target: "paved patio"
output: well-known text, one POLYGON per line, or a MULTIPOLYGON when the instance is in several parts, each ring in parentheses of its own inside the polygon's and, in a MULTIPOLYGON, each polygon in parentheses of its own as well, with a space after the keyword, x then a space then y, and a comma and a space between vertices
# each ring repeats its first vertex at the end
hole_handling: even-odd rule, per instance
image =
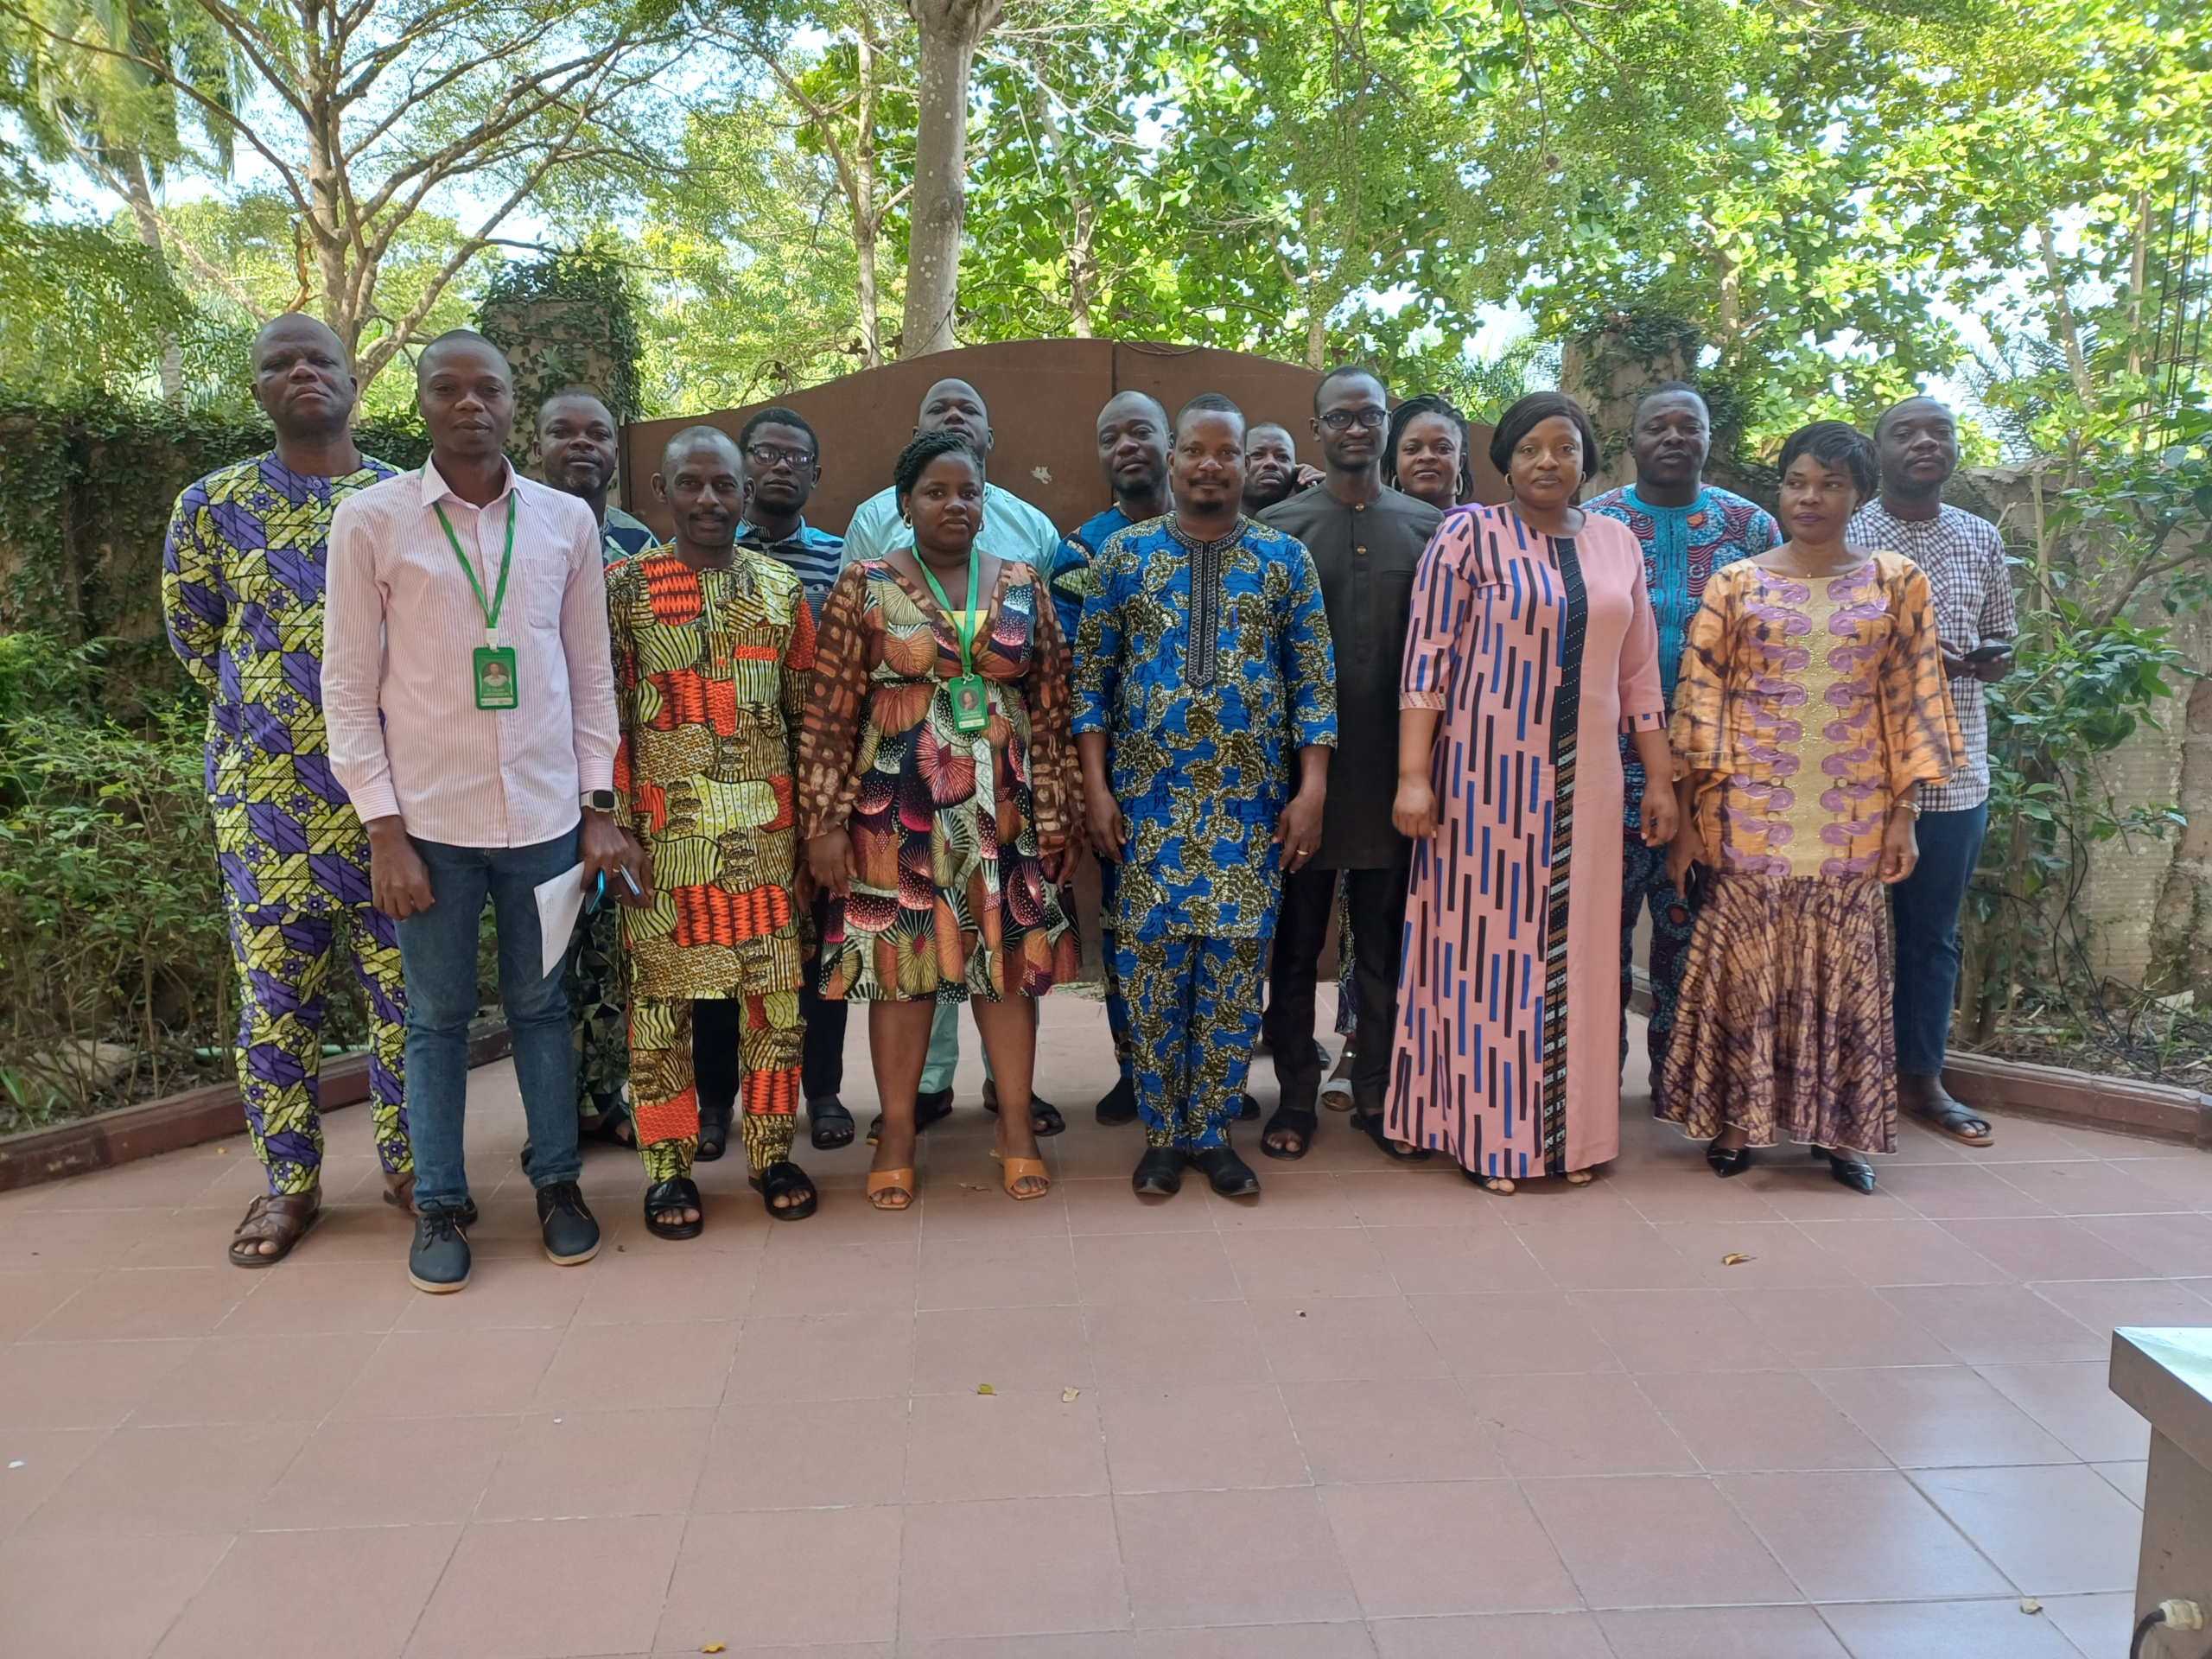
MULTIPOLYGON (((693 1653, 1236 1659, 2121 1659, 2147 1431, 2104 1387, 2111 1325, 2212 1324, 2212 1156, 2009 1119, 1986 1154, 1914 1131, 1872 1199, 1844 1192, 1814 1163, 1780 1157, 1726 1185, 1649 1115, 1631 1078, 1626 1156, 1595 1189, 1487 1198, 1446 1170, 1392 1166, 1331 1116, 1305 1163, 1263 1162, 1257 1204, 1224 1203, 1195 1184, 1173 1202, 1141 1205, 1125 1184, 1139 1140, 1089 1119, 1109 1062, 1097 1005, 1058 996, 1047 1007, 1041 1088, 1070 1111, 1049 1199, 1015 1205, 995 1190, 971 1030, 959 1116, 925 1136, 924 1201, 903 1217, 864 1207, 865 1147, 812 1160, 826 1196, 811 1222, 771 1228, 734 1159, 708 1168, 709 1233, 675 1245, 643 1233, 634 1161, 596 1150, 585 1180, 609 1236, 596 1262, 563 1272, 538 1255, 508 1068, 475 1074, 476 1280, 461 1296, 423 1297, 404 1279, 405 1224, 378 1200, 363 1109, 334 1114, 329 1214, 287 1263, 251 1274, 219 1255, 258 1175, 241 1140, 0 1198, 0 1653, 40 1658, 281 1655, 477 1659, 693 1653)), ((873 1111, 859 1020, 847 1102, 873 1111)))

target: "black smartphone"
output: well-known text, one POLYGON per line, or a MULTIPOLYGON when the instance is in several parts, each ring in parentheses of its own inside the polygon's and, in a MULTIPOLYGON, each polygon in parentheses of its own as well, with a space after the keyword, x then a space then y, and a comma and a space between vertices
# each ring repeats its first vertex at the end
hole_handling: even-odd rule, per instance
POLYGON ((1693 861, 1688 867, 1684 876, 1681 896, 1686 906, 1694 912, 1701 907, 1707 896, 1710 876, 1708 867, 1701 861, 1693 861))
POLYGON ((2008 655, 2012 648, 2008 641, 1980 645, 1960 659, 1970 665, 1979 665, 1997 660, 2008 655))

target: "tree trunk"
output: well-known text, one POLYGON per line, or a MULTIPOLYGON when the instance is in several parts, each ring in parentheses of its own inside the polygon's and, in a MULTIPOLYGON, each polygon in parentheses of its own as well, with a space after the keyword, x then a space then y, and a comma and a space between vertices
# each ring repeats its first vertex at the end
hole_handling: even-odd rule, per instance
POLYGON ((1054 121, 1051 99, 1040 73, 1033 67, 1035 114, 1044 142, 1059 167, 1070 204, 1071 226, 1065 239, 1070 288, 1071 334, 1081 340, 1093 337, 1091 310, 1096 268, 1091 251, 1096 211, 1079 178, 1071 151, 1054 121))
POLYGON ((910 219, 909 254, 901 346, 901 357, 915 357, 957 346, 954 328, 964 213, 965 143, 970 72, 976 44, 1002 15, 999 0, 906 0, 919 32, 915 172, 910 219))
MULTIPOLYGON (((158 257, 163 255, 164 245, 143 156, 135 150, 126 153, 121 170, 128 188, 127 197, 140 242, 158 257)), ((181 344, 173 335, 164 339, 158 375, 164 400, 174 404, 181 401, 183 390, 181 344)))
POLYGON ((1306 298, 1308 318, 1306 352, 1306 366, 1318 373, 1326 371, 1326 306, 1324 296, 1321 269, 1323 226, 1320 203, 1316 200, 1309 200, 1305 207, 1305 237, 1307 257, 1306 298))
POLYGON ((2071 379, 2085 410, 2094 410, 2096 404, 2095 394, 2081 345, 2079 331, 2065 282, 2058 264, 2052 230, 2047 221, 2039 226, 2041 256, 2054 305, 2056 318, 2071 379))
POLYGON ((876 368, 882 364, 877 252, 882 216, 876 204, 877 178, 874 124, 879 90, 878 49, 870 22, 864 15, 862 25, 856 32, 858 92, 853 169, 855 200, 850 203, 856 258, 856 293, 863 368, 876 368))
POLYGON ((2179 808, 2186 820, 2152 915, 2150 988, 2163 991, 2194 990, 2201 999, 2212 993, 2212 680, 2197 680, 2187 698, 2177 793, 2179 808))

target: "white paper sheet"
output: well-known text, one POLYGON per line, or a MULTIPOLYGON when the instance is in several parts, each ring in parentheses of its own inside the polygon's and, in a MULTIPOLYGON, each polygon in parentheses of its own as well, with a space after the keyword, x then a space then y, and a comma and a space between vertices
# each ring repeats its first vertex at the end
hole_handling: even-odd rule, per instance
POLYGON ((580 861, 575 867, 534 888, 541 930, 542 974, 549 977, 561 966, 586 897, 584 880, 585 865, 580 861))

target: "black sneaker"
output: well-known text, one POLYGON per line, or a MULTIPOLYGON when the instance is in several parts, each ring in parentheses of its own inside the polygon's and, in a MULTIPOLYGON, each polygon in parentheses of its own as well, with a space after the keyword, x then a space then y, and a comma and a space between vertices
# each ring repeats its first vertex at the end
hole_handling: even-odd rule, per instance
POLYGON ((465 1218, 460 1207, 434 1203, 420 1210, 409 1259, 409 1276, 415 1287, 429 1294, 447 1294, 460 1291, 468 1282, 472 1264, 471 1251, 464 1234, 465 1218))
POLYGON ((594 1258, 601 1246, 601 1229, 587 1206, 576 1181, 550 1183, 536 1190, 537 1205, 546 1255, 557 1266, 576 1265, 594 1258))

